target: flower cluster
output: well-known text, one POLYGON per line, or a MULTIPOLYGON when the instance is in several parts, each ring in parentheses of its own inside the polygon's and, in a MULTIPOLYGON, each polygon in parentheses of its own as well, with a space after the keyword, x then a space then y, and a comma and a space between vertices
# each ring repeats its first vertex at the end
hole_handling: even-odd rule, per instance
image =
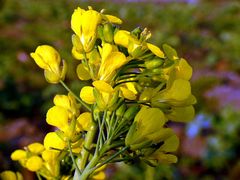
POLYGON ((16 150, 11 156, 13 160, 19 161, 22 166, 48 179, 60 178, 87 179, 105 179, 104 169, 106 164, 121 161, 130 163, 141 160, 153 166, 163 163, 177 163, 177 157, 172 153, 178 149, 179 140, 173 130, 166 125, 169 120, 179 122, 188 122, 193 118, 194 114, 193 104, 197 101, 191 93, 191 86, 189 80, 192 75, 192 68, 185 59, 178 57, 177 53, 171 46, 164 44, 162 50, 148 41, 152 34, 146 29, 137 28, 130 32, 122 29, 118 26, 123 22, 119 18, 96 11, 89 7, 87 11, 77 7, 71 17, 71 27, 74 33, 72 37, 72 54, 75 59, 80 60, 76 70, 79 82, 84 81, 90 83, 79 90, 79 94, 74 94, 63 81, 68 67, 66 62, 61 60, 59 53, 53 47, 46 45, 39 46, 31 56, 39 67, 43 69, 46 80, 50 83, 60 83, 69 91, 68 95, 56 95, 53 100, 54 106, 49 109, 46 116, 46 122, 50 125, 56 127, 56 131, 50 132, 45 136, 43 144, 33 143, 24 150, 16 150))

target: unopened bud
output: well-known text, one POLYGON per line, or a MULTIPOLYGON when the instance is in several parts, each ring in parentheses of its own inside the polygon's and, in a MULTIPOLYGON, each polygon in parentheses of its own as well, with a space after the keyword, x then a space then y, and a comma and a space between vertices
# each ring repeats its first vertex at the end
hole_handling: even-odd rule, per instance
POLYGON ((153 58, 155 59, 145 61, 145 63, 144 63, 147 69, 153 69, 158 67, 162 65, 164 61, 162 59, 158 58, 153 58))
POLYGON ((113 105, 114 107, 114 104, 116 104, 119 98, 119 91, 115 91, 114 90, 113 95, 111 99, 108 104, 108 105, 110 109, 113 105))
POLYGON ((110 24, 105 24, 103 28, 103 30, 104 40, 108 43, 112 43, 113 41, 114 33, 114 29, 112 25, 110 24))
POLYGON ((104 35, 103 30, 103 26, 101 26, 99 25, 97 29, 97 34, 99 38, 103 41, 104 41, 104 35))
POLYGON ((136 106, 130 106, 132 107, 128 108, 124 114, 123 118, 128 121, 134 118, 137 113, 139 110, 139 106, 135 105, 136 106))
POLYGON ((125 104, 122 104, 116 111, 116 116, 121 117, 123 116, 126 109, 127 108, 125 104))

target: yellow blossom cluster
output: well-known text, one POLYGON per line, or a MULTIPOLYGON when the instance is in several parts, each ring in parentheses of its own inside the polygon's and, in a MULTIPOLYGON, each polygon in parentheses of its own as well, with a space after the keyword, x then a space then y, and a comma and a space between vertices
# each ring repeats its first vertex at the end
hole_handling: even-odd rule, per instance
POLYGON ((179 139, 172 129, 166 126, 167 121, 188 122, 193 118, 194 114, 193 104, 197 102, 191 91, 191 86, 189 81, 192 75, 192 68, 185 59, 179 57, 176 51, 168 45, 164 44, 161 49, 148 41, 151 36, 150 32, 146 29, 137 28, 132 31, 122 30, 119 26, 123 21, 114 16, 95 11, 90 7, 86 10, 79 7, 72 13, 71 26, 74 33, 72 37, 72 56, 79 61, 76 71, 79 82, 89 83, 80 90, 78 94, 73 93, 71 89, 65 84, 64 80, 67 70, 67 63, 61 59, 60 55, 53 47, 46 45, 39 46, 31 56, 39 67, 43 69, 46 80, 50 83, 61 83, 69 93, 65 95, 56 95, 53 100, 54 106, 49 109, 46 115, 46 122, 55 127, 56 131, 46 134, 43 144, 33 143, 24 150, 17 150, 13 152, 11 158, 19 162, 24 167, 48 179, 70 178, 83 180, 88 179, 106 179, 104 169, 107 163, 113 162, 114 158, 118 157, 118 161, 124 161, 138 159, 155 166, 161 163, 177 163, 177 158, 173 153, 179 147, 179 139), (67 173, 62 169, 66 169, 67 173))
POLYGON ((39 172, 39 174, 42 174, 45 178, 49 179, 53 179, 58 177, 59 176, 60 160, 59 158, 60 154, 59 152, 54 150, 46 149, 43 144, 36 142, 29 145, 24 149, 26 150, 19 149, 14 151, 11 155, 11 159, 15 161, 19 161, 20 164, 24 167, 33 172, 39 172))

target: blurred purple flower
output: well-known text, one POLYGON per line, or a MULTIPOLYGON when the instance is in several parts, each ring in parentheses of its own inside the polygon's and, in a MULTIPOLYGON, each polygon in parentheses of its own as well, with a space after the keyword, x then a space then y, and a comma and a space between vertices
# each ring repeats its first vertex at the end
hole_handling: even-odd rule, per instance
POLYGON ((210 128, 211 124, 211 117, 207 116, 209 115, 203 114, 199 113, 201 114, 196 115, 195 119, 192 122, 188 123, 188 124, 186 128, 186 134, 189 138, 193 139, 195 137, 200 133, 202 129, 209 128, 210 128))
POLYGON ((17 59, 21 62, 26 62, 28 60, 28 56, 27 53, 23 52, 18 52, 17 55, 17 59))
POLYGON ((221 86, 217 86, 208 91, 204 94, 207 99, 211 100, 211 99, 216 101, 219 109, 229 106, 233 107, 235 110, 239 110, 240 108, 240 88, 233 87, 228 85, 219 85, 221 86))

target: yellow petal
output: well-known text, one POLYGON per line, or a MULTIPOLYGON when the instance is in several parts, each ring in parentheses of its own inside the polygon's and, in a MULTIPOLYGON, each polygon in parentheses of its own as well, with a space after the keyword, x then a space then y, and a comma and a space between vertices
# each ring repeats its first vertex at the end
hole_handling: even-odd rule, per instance
POLYGON ((107 58, 113 50, 113 46, 112 45, 108 43, 104 43, 102 49, 101 48, 101 53, 100 54, 102 58, 102 62, 100 63, 104 63, 107 58))
POLYGON ((96 100, 95 99, 93 92, 93 87, 89 86, 85 86, 81 89, 80 94, 80 98, 85 102, 89 104, 94 104, 96 100))
POLYGON ((122 24, 122 20, 119 18, 115 16, 111 15, 104 15, 107 20, 111 23, 116 24, 122 24))
POLYGON ((154 93, 154 89, 152 88, 145 88, 141 94, 139 99, 142 101, 150 101, 154 95, 153 91, 154 93))
POLYGON ((82 34, 81 33, 81 29, 80 27, 81 25, 81 20, 80 22, 81 17, 85 11, 85 10, 80 8, 79 6, 76 10, 75 8, 73 15, 72 13, 71 22, 71 27, 74 32, 78 35, 82 34))
POLYGON ((171 136, 165 140, 163 145, 159 148, 160 151, 167 152, 172 152, 176 151, 179 145, 179 139, 175 134, 171 136))
POLYGON ((178 79, 182 79, 189 80, 191 78, 192 74, 192 68, 185 59, 180 59, 178 66, 176 68, 176 78, 178 79))
POLYGON ((31 171, 35 172, 37 171, 42 167, 43 163, 42 159, 38 156, 33 156, 29 158, 26 163, 26 168, 31 171))
POLYGON ((134 84, 135 83, 129 82, 124 84, 127 86, 127 90, 128 89, 134 93, 134 94, 138 94, 138 92, 134 84))
POLYGON ((118 45, 120 45, 126 48, 128 47, 129 40, 130 34, 130 32, 124 30, 120 30, 116 32, 114 36, 114 42, 118 45))
POLYGON ((68 96, 64 95, 57 95, 55 96, 53 101, 56 106, 58 106, 68 109, 72 108, 70 106, 70 102, 68 96))
POLYGON ((99 172, 92 177, 92 179, 97 180, 102 180, 106 179, 106 174, 102 171, 100 172, 99 172))
POLYGON ((65 60, 61 61, 63 62, 63 67, 62 65, 61 70, 60 79, 63 80, 64 80, 68 69, 68 65, 66 61, 65 60))
POLYGON ((111 79, 115 72, 115 71, 128 62, 127 58, 126 57, 123 53, 119 52, 112 52, 107 58, 101 65, 99 72, 100 81, 101 80, 103 80, 107 82, 111 79))
POLYGON ((87 80, 91 79, 90 73, 89 72, 85 67, 83 64, 79 64, 77 67, 77 75, 80 80, 87 80))
POLYGON ((90 52, 93 48, 94 47, 97 34, 97 27, 98 25, 101 21, 101 16, 97 11, 91 10, 89 10, 84 13, 81 19, 81 23, 82 33, 79 37, 80 37, 80 40, 84 48, 85 53, 86 52, 90 52))
POLYGON ((162 141, 164 141, 175 133, 174 132, 171 128, 167 128, 161 127, 163 128, 159 128, 159 130, 154 132, 154 133, 149 134, 148 136, 147 134, 147 139, 151 140, 153 142, 158 143, 162 141))
POLYGON ((48 70, 44 70, 44 74, 45 78, 47 81, 48 82, 54 84, 60 83, 58 82, 62 79, 61 78, 60 72, 57 74, 53 72, 48 70))
POLYGON ((161 94, 159 100, 160 98, 160 102, 162 97, 163 101, 165 99, 170 101, 171 100, 182 101, 187 99, 191 94, 191 86, 189 82, 189 81, 182 79, 176 79, 172 84, 172 86, 163 93, 161 94))
POLYGON ((66 147, 66 143, 54 132, 51 132, 47 134, 44 139, 44 147, 48 150, 50 150, 52 148, 60 149, 64 149, 66 147))
POLYGON ((152 53, 161 58, 164 58, 165 57, 164 53, 160 50, 160 48, 152 44, 148 43, 147 42, 147 46, 152 53))
POLYGON ((111 85, 103 81, 99 80, 100 81, 95 81, 92 83, 95 88, 101 92, 112 93, 113 91, 113 89, 111 85))
POLYGON ((130 90, 126 88, 122 87, 120 87, 120 89, 124 98, 131 100, 135 100, 136 99, 136 95, 130 90))
POLYGON ((191 121, 194 117, 195 111, 192 105, 191 106, 177 107, 172 107, 171 113, 170 114, 166 114, 167 118, 173 121, 180 122, 187 122, 191 121))
POLYGON ((24 159, 25 157, 26 159, 27 153, 27 152, 23 150, 17 149, 19 150, 15 150, 11 155, 11 159, 15 161, 24 159))
POLYGON ((91 126, 92 120, 92 116, 90 112, 85 112, 81 114, 80 115, 77 119, 77 125, 79 129, 83 129, 85 131, 89 131, 91 126))
POLYGON ((147 140, 148 141, 149 141, 148 137, 153 133, 154 133, 157 131, 161 130, 161 129, 167 120, 164 114, 160 109, 156 108, 151 108, 143 106, 141 109, 137 114, 134 119, 134 122, 130 128, 130 129, 125 140, 126 145, 134 145, 142 143, 147 140))
POLYGON ((164 163, 168 163, 166 164, 172 163, 176 163, 177 161, 177 157, 175 155, 171 154, 166 154, 160 151, 156 151, 150 158, 158 161, 159 164, 164 163))
POLYGON ((46 116, 47 116, 46 120, 49 125, 55 126, 64 131, 68 126, 68 120, 69 114, 68 110, 62 107, 58 106, 53 106, 53 107, 49 109, 46 116))
POLYGON ((32 53, 30 54, 33 59, 34 59, 36 63, 40 68, 55 72, 56 72, 59 67, 60 61, 61 63, 61 58, 58 52, 52 47, 48 45, 40 45, 42 46, 38 46, 34 53, 32 53))
POLYGON ((42 157, 44 161, 48 162, 52 162, 58 160, 56 159, 59 154, 59 152, 58 151, 50 150, 46 150, 42 152, 42 157))
POLYGON ((39 154, 44 150, 44 146, 40 143, 36 143, 38 142, 34 143, 33 143, 27 146, 28 150, 33 153, 39 154))
POLYGON ((84 55, 83 54, 78 52, 76 49, 76 47, 73 47, 72 50, 72 54, 75 59, 80 60, 84 59, 84 55))
POLYGON ((3 180, 23 180, 23 179, 22 175, 18 172, 16 173, 12 171, 6 170, 8 171, 4 171, 0 173, 0 179, 3 180))

